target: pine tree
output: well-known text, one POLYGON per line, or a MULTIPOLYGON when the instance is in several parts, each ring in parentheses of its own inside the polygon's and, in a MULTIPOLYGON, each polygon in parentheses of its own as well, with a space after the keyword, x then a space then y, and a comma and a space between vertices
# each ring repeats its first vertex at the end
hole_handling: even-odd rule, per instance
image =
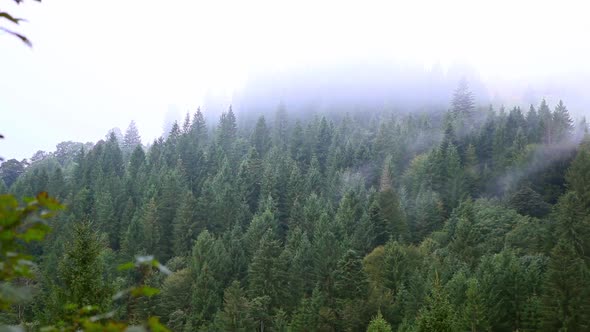
POLYGON ((141 137, 134 121, 132 120, 126 130, 122 144, 122 147, 124 154, 129 155, 137 146, 141 146, 141 137))
POLYGON ((192 193, 189 191, 184 194, 173 222, 173 230, 172 235, 173 251, 176 256, 187 256, 192 248, 193 240, 200 231, 198 228, 195 211, 196 211, 197 202, 192 193))
POLYGON ((447 180, 443 188, 442 196, 446 208, 448 212, 452 211, 465 196, 467 193, 467 186, 465 182, 465 176, 458 151, 454 145, 449 145, 445 153, 445 162, 444 167, 447 180))
MULTIPOLYGON (((110 297, 112 292, 107 280, 104 279, 104 267, 100 257, 103 247, 98 235, 93 229, 93 225, 87 222, 81 222, 75 224, 73 228, 72 240, 66 244, 64 255, 58 266, 58 279, 60 284, 57 289, 60 306, 68 304, 72 304, 79 308, 89 305, 93 305, 97 306, 102 310, 107 309, 110 297)), ((64 308, 53 308, 53 310, 60 310, 64 308)))
POLYGON ((342 254, 342 246, 337 240, 334 231, 334 226, 325 212, 321 215, 316 227, 312 244, 313 260, 314 260, 313 267, 314 280, 317 281, 318 285, 322 291, 332 299, 334 291, 335 276, 338 262, 342 254))
POLYGON ((191 292, 189 291, 191 286, 191 275, 188 268, 184 268, 177 271, 175 271, 164 280, 161 288, 161 292, 158 298, 158 314, 165 320, 167 320, 168 327, 172 328, 176 331, 182 331, 182 329, 185 325, 190 311, 191 292))
POLYGON ((190 133, 191 125, 191 121, 190 114, 187 112, 184 119, 181 132, 182 132, 183 135, 189 134, 190 133))
POLYGON ((362 299, 367 295, 368 289, 366 276, 362 266, 362 261, 358 253, 352 250, 348 250, 338 262, 338 266, 336 271, 335 284, 335 290, 338 298, 345 299, 362 299))
POLYGON ((587 330, 590 326, 589 316, 588 313, 590 309, 588 301, 588 281, 586 268, 582 259, 578 257, 572 245, 561 239, 551 252, 551 256, 545 278, 545 292, 543 300, 544 305, 543 326, 546 331, 582 331, 587 330))
POLYGON ((463 328, 472 332, 481 331, 489 330, 488 311, 485 305, 477 279, 472 278, 467 281, 466 299, 464 307, 462 312, 463 316, 463 328))
POLYGON ((229 287, 225 289, 224 296, 223 311, 219 314, 220 326, 224 331, 248 331, 254 328, 253 321, 250 315, 251 307, 250 301, 247 299, 246 295, 239 282, 234 280, 229 287))
POLYGON ((553 116, 545 99, 543 99, 540 105, 538 110, 538 114, 540 121, 540 127, 541 137, 544 143, 548 144, 552 144, 555 140, 553 136, 554 136, 554 131, 553 116))
POLYGON ((218 127, 218 132, 217 143, 225 154, 231 154, 234 143, 237 137, 237 129, 236 118, 232 110, 232 107, 230 106, 228 111, 223 113, 221 115, 218 127))
POLYGON ((539 193, 538 193, 528 186, 524 185, 511 195, 508 202, 509 206, 514 209, 519 213, 523 215, 527 215, 539 218, 544 216, 548 213, 550 209, 550 205, 543 200, 539 193))
POLYGON ((451 332, 456 330, 455 315, 449 302, 448 297, 437 276, 434 282, 434 285, 431 294, 427 297, 425 306, 421 309, 417 318, 417 331, 422 332, 451 332))
POLYGON ((251 139, 251 143, 261 157, 265 156, 271 145, 270 132, 267 127, 266 122, 264 116, 260 116, 252 133, 251 139))
POLYGON ((327 162, 329 153, 329 149, 331 145, 332 141, 332 132, 331 127, 326 118, 322 117, 320 124, 317 138, 315 146, 315 154, 318 160, 319 166, 322 173, 326 170, 327 162))
POLYGON ((209 232, 205 230, 199 234, 195 243, 193 249, 189 263, 189 268, 191 272, 192 285, 191 288, 192 293, 191 304, 191 325, 198 328, 205 328, 208 326, 222 302, 222 286, 224 280, 231 277, 226 274, 229 264, 227 253, 222 243, 214 238, 209 232))
POLYGON ((248 154, 247 159, 242 162, 238 175, 240 186, 245 202, 248 206, 251 214, 255 213, 258 209, 258 205, 261 193, 261 181, 262 163, 259 157, 259 154, 255 148, 251 148, 248 154))
POLYGON ((405 216, 401 207, 399 196, 394 190, 392 186, 391 175, 392 170, 391 159, 387 157, 382 173, 380 183, 380 191, 378 195, 379 204, 381 217, 387 226, 387 233, 397 239, 407 240, 409 238, 408 227, 405 216))
POLYGON ((198 108, 193 117, 190 130, 191 136, 198 146, 202 148, 207 144, 208 132, 206 124, 203 113, 202 113, 200 108, 198 108))
POLYGON ((116 250, 119 248, 119 220, 116 219, 113 201, 110 193, 107 192, 97 193, 97 197, 95 201, 95 206, 96 224, 99 230, 107 234, 109 241, 110 247, 116 250))
POLYGON ((277 146, 281 150, 286 148, 288 144, 288 118, 285 106, 281 103, 278 107, 277 111, 275 115, 275 121, 273 131, 273 145, 277 146))
POLYGON ((539 143, 541 139, 540 126, 540 119, 533 105, 531 104, 526 116, 526 121, 527 137, 529 142, 534 143, 539 143))
POLYGON ((390 232, 387 224, 387 220, 383 217, 380 204, 378 200, 374 200, 372 204, 370 205, 368 214, 369 214, 368 218, 373 230, 374 243, 373 243, 372 247, 374 247, 385 244, 389 240, 390 232))
POLYGON ((303 298, 299 307, 294 314, 290 326, 291 330, 296 331, 310 331, 319 330, 321 315, 320 317, 320 312, 325 301, 323 293, 316 287, 313 292, 311 297, 303 298))
POLYGON ((143 244, 142 242, 139 248, 140 248, 145 252, 150 251, 155 252, 157 258, 161 255, 160 246, 160 242, 162 233, 160 227, 160 223, 158 219, 157 207, 156 202, 154 198, 153 198, 144 206, 142 215, 139 221, 141 226, 143 244))
POLYGON ((105 143, 104 153, 101 157, 101 165, 102 171, 105 176, 115 176, 122 177, 124 173, 123 155, 120 149, 118 141, 114 133, 111 133, 106 144, 105 143))
POLYGON ((306 152, 305 145, 305 138, 304 134, 303 129, 299 120, 295 124, 290 142, 290 150, 291 158, 296 161, 298 166, 301 167, 307 163, 309 157, 306 152))
POLYGON ((369 326, 367 328, 367 332, 391 332, 392 330, 391 326, 383 317, 380 311, 379 311, 377 315, 371 319, 369 326))
POLYGON ((414 218, 414 232, 413 237, 415 242, 419 242, 424 239, 427 235, 436 230, 441 228, 444 220, 444 211, 442 202, 436 192, 428 189, 422 188, 416 197, 414 206, 415 211, 413 216, 414 218))
POLYGON ((560 142, 563 140, 568 138, 572 133, 574 128, 573 121, 570 116, 569 113, 562 100, 560 100, 553 113, 553 122, 555 131, 554 135, 556 142, 560 142))
POLYGON ((473 95, 469 90, 469 86, 467 84, 467 80, 461 79, 457 88, 453 94, 453 98, 451 102, 451 108, 455 117, 459 117, 469 119, 473 116, 473 112, 475 108, 475 103, 473 95))
POLYGON ((575 195, 579 198, 581 206, 586 213, 590 212, 590 140, 585 140, 580 146, 578 153, 573 161, 572 161, 566 174, 566 180, 569 189, 575 192, 575 195))
POLYGON ((283 264, 284 262, 280 260, 281 247, 272 231, 268 230, 260 240, 260 244, 253 257, 248 270, 249 282, 249 291, 252 298, 268 296, 270 300, 269 306, 274 307, 279 306, 282 298, 283 298, 285 277, 284 275, 286 267, 283 264))

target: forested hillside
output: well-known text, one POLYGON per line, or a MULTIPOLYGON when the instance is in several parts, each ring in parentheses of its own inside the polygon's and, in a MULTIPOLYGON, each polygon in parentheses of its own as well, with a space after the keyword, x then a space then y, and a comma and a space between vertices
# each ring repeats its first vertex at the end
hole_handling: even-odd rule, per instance
POLYGON ((36 261, 33 301, 12 306, 0 319, 5 324, 29 323, 44 326, 65 319, 67 304, 99 306, 103 312, 114 310, 115 317, 136 322, 155 315, 173 331, 584 331, 590 330, 590 140, 585 120, 573 122, 563 102, 551 107, 543 100, 528 110, 476 106, 465 82, 458 87, 447 112, 403 113, 372 109, 348 114, 333 112, 302 117, 280 106, 273 118, 260 117, 253 123, 239 121, 231 108, 215 123, 207 123, 200 109, 173 127, 169 133, 145 147, 133 122, 121 138, 111 132, 104 140, 91 144, 64 142, 53 152, 39 152, 27 162, 8 159, 0 167, 0 190, 22 198, 46 191, 68 207, 52 220, 53 231, 41 245, 29 245, 36 261), (172 274, 121 272, 115 267, 140 255, 152 255, 170 269, 172 274), (147 285, 162 290, 158 295, 120 306, 110 298, 142 277, 147 285))

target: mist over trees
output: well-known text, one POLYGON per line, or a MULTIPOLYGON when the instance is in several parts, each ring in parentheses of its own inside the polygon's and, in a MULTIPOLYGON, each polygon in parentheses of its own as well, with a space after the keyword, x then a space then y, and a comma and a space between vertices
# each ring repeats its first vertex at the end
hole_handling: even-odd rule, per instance
MULTIPOLYGON (((250 73, 243 87, 236 91, 231 101, 240 116, 246 118, 262 113, 267 116, 273 116, 276 107, 280 102, 287 106, 292 114, 305 115, 317 112, 334 115, 346 113, 362 112, 368 108, 377 110, 392 109, 398 112, 434 112, 441 113, 447 110, 458 81, 462 78, 467 78, 479 105, 488 105, 491 100, 488 89, 475 69, 467 65, 453 65, 445 69, 438 62, 429 67, 414 62, 404 61, 397 63, 375 60, 371 62, 335 62, 329 65, 302 65, 279 70, 250 73)), ((211 101, 211 108, 217 109, 218 105, 211 101)))
POLYGON ((392 108, 366 104, 363 109, 336 112, 338 105, 312 108, 305 116, 277 103, 272 114, 263 109, 242 119, 230 108, 214 123, 208 122, 200 109, 171 125, 168 134, 143 147, 134 121, 120 137, 114 132, 94 144, 62 142, 54 152, 39 153, 29 162, 9 160, 0 165, 0 190, 22 197, 45 190, 68 206, 52 223, 54 229, 45 242, 32 248, 38 267, 33 301, 13 306, 0 316, 2 324, 51 323, 63 320, 65 305, 95 305, 133 323, 155 316, 174 331, 484 331, 584 331, 590 327, 590 282, 588 271, 590 260, 590 139, 585 121, 573 121, 564 102, 551 106, 543 99, 528 109, 482 107, 465 80, 447 92, 444 108, 429 106, 420 111, 403 112, 405 101, 392 108), (114 269, 119 264, 150 253, 172 271, 171 275, 125 273, 114 269), (142 279, 148 286, 161 289, 158 295, 121 307, 108 300, 115 294, 142 279))

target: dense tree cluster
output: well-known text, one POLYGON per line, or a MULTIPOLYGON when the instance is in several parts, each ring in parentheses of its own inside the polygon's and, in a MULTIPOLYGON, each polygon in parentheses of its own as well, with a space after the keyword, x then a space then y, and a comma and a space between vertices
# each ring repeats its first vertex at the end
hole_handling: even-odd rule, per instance
POLYGON ((264 117, 240 127, 231 107, 214 127, 207 124, 200 110, 145 148, 133 122, 120 141, 113 132, 92 146, 67 142, 27 166, 10 160, 0 166, 0 189, 22 196, 46 189, 69 207, 59 217, 47 243, 33 248, 39 263, 39 290, 21 315, 3 315, 6 323, 60 321, 65 303, 99 305, 133 321, 156 315, 174 331, 216 330, 233 331, 460 331, 537 331, 584 331, 590 329, 590 143, 585 122, 575 128, 563 102, 551 110, 545 101, 523 113, 517 106, 509 111, 477 108, 465 84, 454 95, 451 109, 445 113, 403 114, 388 112, 357 113, 299 118, 281 106, 272 122, 264 117), (110 296, 136 282, 140 275, 116 272, 113 266, 150 253, 174 271, 170 276, 148 275, 144 283, 163 290, 159 295, 124 307, 110 308, 110 296))

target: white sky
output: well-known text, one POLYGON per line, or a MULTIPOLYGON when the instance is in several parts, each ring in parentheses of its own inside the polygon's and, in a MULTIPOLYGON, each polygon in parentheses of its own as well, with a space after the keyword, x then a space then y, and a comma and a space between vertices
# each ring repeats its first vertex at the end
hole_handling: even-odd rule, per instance
POLYGON ((148 0, 45 0, 41 3, 27 1, 18 7, 9 0, 0 0, 4 9, 29 20, 20 29, 34 42, 31 50, 9 36, 0 34, 0 130, 7 138, 0 142, 0 155, 6 158, 28 158, 37 150, 53 150, 56 143, 67 140, 95 141, 103 137, 108 129, 117 126, 124 131, 131 119, 135 120, 145 141, 160 135, 165 114, 172 105, 181 112, 194 111, 206 94, 228 95, 242 83, 250 72, 282 68, 304 63, 318 64, 349 60, 370 61, 377 59, 410 59, 424 63, 464 61, 470 63, 488 80, 519 80, 556 73, 590 72, 589 5, 582 1, 354 1, 300 1, 148 0))

